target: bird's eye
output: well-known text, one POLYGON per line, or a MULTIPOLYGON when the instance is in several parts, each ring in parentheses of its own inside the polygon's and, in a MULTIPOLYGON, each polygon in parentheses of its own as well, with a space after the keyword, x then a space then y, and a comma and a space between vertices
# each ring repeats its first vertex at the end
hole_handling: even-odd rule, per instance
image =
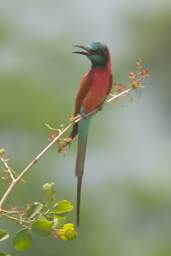
POLYGON ((94 54, 101 54, 101 50, 99 49, 91 49, 91 52, 94 54))
POLYGON ((92 54, 93 53, 97 53, 97 49, 91 49, 92 54))

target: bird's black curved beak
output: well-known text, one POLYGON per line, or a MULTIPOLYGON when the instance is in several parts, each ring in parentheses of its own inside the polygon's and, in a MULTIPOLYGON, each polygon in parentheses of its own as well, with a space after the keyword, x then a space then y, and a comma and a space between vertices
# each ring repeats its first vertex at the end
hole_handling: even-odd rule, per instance
POLYGON ((91 54, 91 52, 89 48, 82 45, 76 45, 73 47, 77 47, 83 50, 84 51, 73 51, 72 53, 80 54, 85 55, 87 56, 91 54))

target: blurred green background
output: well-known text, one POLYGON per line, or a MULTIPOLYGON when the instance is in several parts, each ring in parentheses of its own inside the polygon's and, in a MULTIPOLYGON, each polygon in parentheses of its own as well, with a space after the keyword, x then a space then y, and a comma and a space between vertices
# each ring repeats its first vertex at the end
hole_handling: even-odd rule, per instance
MULTIPOLYGON (((43 124, 47 123, 57 127, 62 123, 66 123, 73 112, 74 98, 82 75, 90 66, 88 60, 81 56, 75 56, 71 54, 73 44, 86 44, 94 40, 104 41, 110 47, 112 54, 114 79, 124 84, 127 80, 127 73, 134 68, 134 64, 139 57, 143 58, 151 73, 151 77, 147 81, 140 97, 134 95, 125 99, 119 105, 109 105, 95 117, 91 127, 89 139, 82 196, 81 223, 78 239, 70 242, 58 241, 52 238, 45 239, 35 237, 32 248, 22 255, 69 255, 144 256, 171 256, 171 175, 170 170, 171 160, 170 153, 171 141, 170 137, 171 121, 170 115, 171 101, 170 97, 171 91, 170 81, 171 77, 170 67, 171 53, 171 1, 157 0, 123 0, 119 1, 109 0, 93 1, 69 0, 51 0, 47 1, 33 0, 28 1, 16 0, 11 1, 1 0, 0 5, 0 147, 4 147, 7 151, 13 167, 19 172, 48 142, 47 138, 49 130, 43 124)), ((57 187, 59 199, 68 199, 75 203, 76 190, 75 185, 74 169, 76 153, 76 143, 74 143, 66 156, 59 155, 55 147, 33 168, 27 176, 27 183, 19 185, 10 198, 7 204, 16 204, 22 207, 27 202, 42 200, 41 189, 42 184, 48 181, 54 181, 57 187)), ((3 219, 0 223, 1 228, 7 228, 13 234, 19 229, 17 225, 3 219)), ((12 249, 12 237, 1 244, 2 249, 14 255, 20 255, 12 249)), ((2 181, 0 181, 0 194, 5 188, 2 181)), ((75 212, 70 220, 75 222, 75 212)))

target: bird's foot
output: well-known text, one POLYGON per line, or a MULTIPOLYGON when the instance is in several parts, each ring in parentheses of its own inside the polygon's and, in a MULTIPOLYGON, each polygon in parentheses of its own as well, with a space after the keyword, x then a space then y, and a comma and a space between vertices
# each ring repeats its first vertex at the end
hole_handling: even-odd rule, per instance
POLYGON ((103 107, 101 104, 99 107, 98 105, 98 111, 101 111, 103 107))
POLYGON ((74 122, 78 120, 76 119, 79 119, 81 117, 80 114, 75 115, 77 116, 70 116, 70 120, 69 118, 70 122, 74 122))
POLYGON ((64 138, 59 140, 58 143, 58 152, 61 153, 66 154, 67 152, 67 147, 71 144, 72 140, 72 138, 68 137, 69 138, 64 138))

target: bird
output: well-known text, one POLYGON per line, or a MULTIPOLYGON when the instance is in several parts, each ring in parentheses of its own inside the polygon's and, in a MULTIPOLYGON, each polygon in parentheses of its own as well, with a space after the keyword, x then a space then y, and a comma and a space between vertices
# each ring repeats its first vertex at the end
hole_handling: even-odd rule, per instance
POLYGON ((107 46, 99 41, 94 41, 87 46, 81 45, 75 45, 79 50, 72 53, 84 55, 90 60, 91 64, 89 71, 84 74, 81 80, 80 85, 78 91, 76 95, 74 116, 80 115, 82 118, 79 122, 74 124, 68 140, 69 144, 78 134, 77 158, 76 159, 75 174, 77 178, 77 202, 76 219, 77 227, 79 226, 80 218, 80 209, 81 191, 82 181, 84 170, 84 164, 85 160, 86 152, 87 141, 90 123, 93 116, 91 113, 97 109, 101 109, 102 106, 105 100, 110 93, 112 86, 112 70, 111 55, 109 50, 107 46))

